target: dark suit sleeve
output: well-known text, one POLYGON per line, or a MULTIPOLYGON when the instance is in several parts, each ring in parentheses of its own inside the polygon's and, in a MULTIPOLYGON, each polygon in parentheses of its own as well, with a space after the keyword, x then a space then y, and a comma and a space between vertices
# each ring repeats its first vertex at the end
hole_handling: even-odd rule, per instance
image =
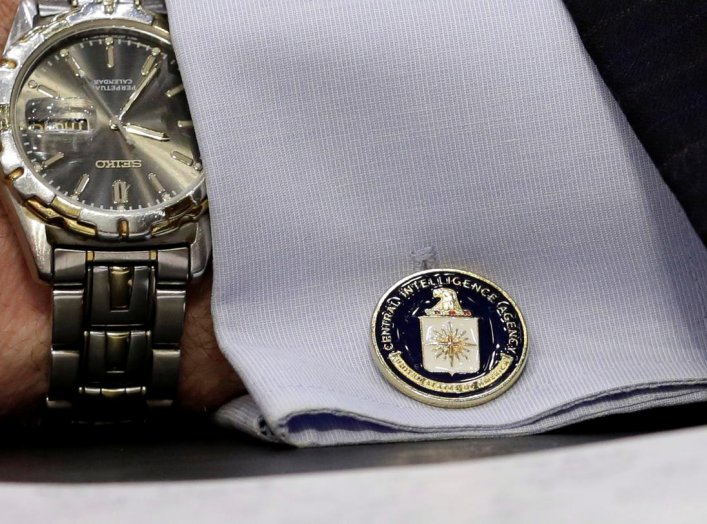
POLYGON ((585 46, 639 138, 682 205, 702 240, 707 244, 707 1, 699 0, 565 0, 585 46))

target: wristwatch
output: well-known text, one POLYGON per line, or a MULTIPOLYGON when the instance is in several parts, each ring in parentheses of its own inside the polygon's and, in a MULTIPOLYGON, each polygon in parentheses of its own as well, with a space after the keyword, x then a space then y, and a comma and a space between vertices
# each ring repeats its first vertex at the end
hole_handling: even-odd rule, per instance
POLYGON ((35 276, 53 287, 53 323, 50 386, 46 402, 50 412, 72 421, 93 423, 142 420, 153 411, 172 406, 176 395, 187 285, 204 274, 212 251, 204 173, 187 101, 170 37, 163 2, 148 0, 22 0, 0 66, 0 131, 3 199, 17 229, 35 276))

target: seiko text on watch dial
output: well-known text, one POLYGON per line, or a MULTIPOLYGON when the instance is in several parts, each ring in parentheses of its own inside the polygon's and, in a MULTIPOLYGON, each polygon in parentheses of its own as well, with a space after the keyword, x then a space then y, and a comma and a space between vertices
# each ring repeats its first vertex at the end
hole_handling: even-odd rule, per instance
POLYGON ((164 205, 195 187, 203 177, 201 162, 186 98, 173 51, 167 44, 142 34, 126 31, 111 34, 87 33, 67 39, 37 57, 22 80, 15 99, 15 133, 30 164, 37 175, 56 191, 86 206, 103 210, 132 211, 164 205))

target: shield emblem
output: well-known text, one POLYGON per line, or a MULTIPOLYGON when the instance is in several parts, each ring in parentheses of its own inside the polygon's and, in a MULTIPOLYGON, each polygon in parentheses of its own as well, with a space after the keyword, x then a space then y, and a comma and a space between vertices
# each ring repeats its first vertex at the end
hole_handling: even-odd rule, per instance
POLYGON ((459 373, 477 373, 480 368, 479 339, 479 318, 445 316, 435 317, 426 316, 420 318, 422 342, 423 367, 429 372, 454 374, 459 373))
POLYGON ((438 288, 433 291, 433 297, 440 299, 431 309, 427 309, 424 316, 419 317, 421 332, 423 366, 428 372, 437 373, 448 373, 453 375, 457 373, 477 373, 480 368, 479 337, 479 319, 473 317, 470 311, 463 309, 459 302, 457 294, 454 290, 447 288, 438 288))

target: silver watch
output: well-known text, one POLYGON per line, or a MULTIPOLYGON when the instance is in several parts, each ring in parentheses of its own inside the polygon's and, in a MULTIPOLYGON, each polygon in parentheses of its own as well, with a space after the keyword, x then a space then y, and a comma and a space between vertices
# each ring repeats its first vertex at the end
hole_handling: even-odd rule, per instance
POLYGON ((154 0, 22 0, 0 66, 0 157, 4 179, 2 197, 21 237, 35 277, 53 286, 53 337, 48 408, 75 421, 102 422, 142 419, 151 409, 171 407, 176 395, 187 285, 204 274, 212 250, 204 174, 188 105, 171 42, 163 2, 154 0))

